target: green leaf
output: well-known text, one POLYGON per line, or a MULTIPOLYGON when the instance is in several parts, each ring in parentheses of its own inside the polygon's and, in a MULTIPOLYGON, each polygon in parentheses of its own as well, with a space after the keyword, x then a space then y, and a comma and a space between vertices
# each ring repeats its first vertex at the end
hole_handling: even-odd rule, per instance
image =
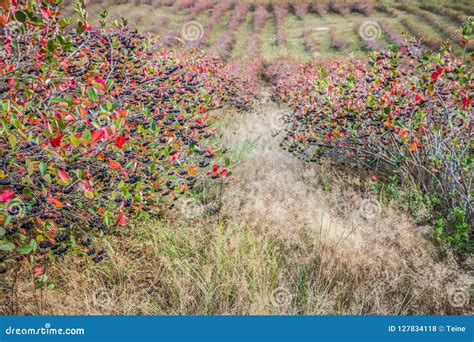
POLYGON ((49 174, 45 174, 47 175, 43 175, 45 176, 43 177, 46 182, 50 184, 52 183, 51 175, 49 174))
POLYGON ((9 142, 13 149, 14 148, 18 145, 17 144, 18 141, 15 135, 14 134, 10 134, 8 137, 9 142))
POLYGON ((86 29, 84 25, 80 20, 77 25, 76 32, 79 35, 81 35, 85 30, 86 29))
POLYGON ((24 23, 26 20, 27 16, 25 12, 23 11, 17 11, 15 14, 15 19, 20 22, 24 23))
POLYGON ((11 252, 13 251, 14 247, 15 247, 13 243, 5 241, 0 241, 0 251, 11 252))
POLYGON ((87 94, 89 99, 93 102, 96 102, 98 98, 97 93, 95 89, 96 88, 90 87, 87 90, 87 94))
POLYGON ((27 168, 28 175, 32 175, 34 171, 33 163, 29 160, 26 160, 27 168))
POLYGON ((77 177, 77 178, 82 179, 84 175, 84 173, 82 169, 77 169, 74 171, 77 177))
POLYGON ((80 140, 74 136, 70 136, 70 140, 73 146, 76 147, 80 145, 80 140))
POLYGON ((120 128, 120 127, 122 123, 122 118, 117 118, 116 120, 115 118, 114 125, 117 130, 120 128))
POLYGON ((52 39, 47 42, 47 47, 50 52, 53 53, 56 48, 56 44, 54 40, 52 39))
POLYGON ((17 249, 17 252, 21 254, 29 254, 33 251, 34 247, 33 246, 29 244, 25 244, 17 249))
POLYGON ((44 176, 46 174, 47 168, 47 164, 43 162, 42 162, 39 164, 40 174, 44 176))
POLYGON ((90 142, 91 138, 92 138, 90 130, 87 129, 83 132, 82 137, 82 141, 84 144, 88 144, 86 143, 90 142))

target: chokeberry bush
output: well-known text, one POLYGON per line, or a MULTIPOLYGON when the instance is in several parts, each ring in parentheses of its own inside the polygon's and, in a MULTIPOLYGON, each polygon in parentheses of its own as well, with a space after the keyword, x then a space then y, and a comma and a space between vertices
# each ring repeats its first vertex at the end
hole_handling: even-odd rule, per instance
POLYGON ((373 53, 368 65, 335 62, 326 67, 315 63, 301 66, 300 71, 274 80, 274 89, 279 98, 288 102, 294 109, 282 145, 291 152, 308 161, 317 161, 324 156, 333 160, 342 161, 344 165, 358 165, 387 180, 414 184, 430 200, 432 211, 428 220, 433 228, 434 236, 440 241, 449 242, 461 256, 472 251, 472 204, 471 200, 473 119, 472 114, 472 65, 473 55, 465 50, 472 33, 473 21, 469 21, 463 28, 461 46, 465 49, 461 56, 452 54, 448 46, 437 52, 425 51, 414 41, 385 51, 373 53))
POLYGON ((90 256, 94 262, 102 261, 107 253, 95 244, 92 238, 113 227, 125 224, 128 216, 141 210, 159 213, 169 207, 173 200, 191 190, 199 177, 215 179, 228 176, 228 160, 221 158, 221 151, 214 145, 216 130, 209 124, 208 111, 221 105, 226 81, 214 60, 198 56, 179 57, 166 51, 152 54, 153 43, 146 37, 119 23, 109 23, 104 12, 98 27, 91 27, 87 21, 87 15, 81 2, 76 3, 77 20, 62 17, 60 0, 32 1, 1 0, 0 31, 1 52, 0 66, 0 272, 5 273, 21 264, 38 265, 34 275, 41 281, 43 274, 40 262, 51 255, 60 255, 68 251, 90 256))

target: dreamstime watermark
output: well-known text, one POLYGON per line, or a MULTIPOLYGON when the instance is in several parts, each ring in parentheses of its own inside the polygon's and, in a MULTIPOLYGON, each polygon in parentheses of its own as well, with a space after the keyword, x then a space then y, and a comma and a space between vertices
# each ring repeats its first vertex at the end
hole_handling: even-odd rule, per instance
POLYGON ((283 110, 279 110, 274 113, 271 128, 272 128, 276 130, 282 130, 286 128, 290 124, 291 120, 291 113, 288 111, 283 110))
POLYGON ((358 210, 360 215, 367 220, 369 220, 373 219, 381 214, 382 209, 381 205, 377 200, 373 199, 364 199, 360 202, 358 210))
POLYGON ((449 288, 447 291, 447 298, 450 305, 455 308, 461 308, 466 306, 469 304, 470 298, 468 291, 462 288, 449 288))
POLYGON ((182 38, 186 41, 194 41, 201 40, 203 36, 203 27, 200 22, 196 21, 190 21, 185 23, 184 23, 182 27, 181 28, 181 34, 182 38))
POLYGON ((272 305, 281 309, 287 308, 291 303, 293 296, 289 290, 283 287, 278 287, 272 292, 271 297, 271 301, 272 305))
POLYGON ((275 34, 273 35, 268 39, 266 39, 262 46, 263 51, 264 51, 270 47, 270 45, 274 44, 277 40, 279 35, 283 34, 286 29, 293 23, 298 20, 298 16, 296 15, 291 15, 291 16, 287 18, 281 27, 278 27, 278 28, 275 34))
POLYGON ((7 299, 3 301, 1 305, 1 306, 5 308, 9 308, 13 307, 13 302, 9 299, 7 299))
POLYGON ((5 37, 11 40, 17 39, 20 36, 22 24, 20 22, 16 21, 11 21, 5 25, 3 30, 4 32, 5 37))
POLYGON ((7 202, 4 208, 5 213, 11 218, 14 219, 20 219, 25 216, 26 210, 26 206, 24 202, 20 199, 18 198, 14 198, 16 199, 12 199, 7 202))
POLYGON ((5 329, 5 334, 8 335, 85 335, 85 328, 53 328, 50 323, 45 323, 44 327, 34 328, 18 328, 10 326, 5 329))
POLYGON ((366 41, 373 41, 377 40, 381 37, 382 33, 382 30, 379 24, 375 21, 365 21, 359 28, 359 34, 362 39, 366 41))
POLYGON ((113 291, 110 290, 105 288, 100 288, 93 292, 93 294, 92 301, 94 305, 94 306, 104 308, 111 307, 114 305, 115 301, 115 297, 113 291))
POLYGON ((425 237, 427 237, 431 236, 432 232, 433 232, 433 228, 432 227, 427 225, 422 225, 424 226, 418 226, 416 229, 417 232, 421 235, 425 237))
POLYGON ((458 36, 461 34, 464 28, 469 22, 474 21, 474 16, 469 16, 469 17, 465 19, 457 29, 441 44, 441 49, 446 48, 446 46, 450 45, 456 38, 458 36))
POLYGON ((203 204, 198 200, 196 199, 190 198, 182 201, 180 207, 180 211, 182 215, 183 216, 188 219, 193 219, 199 217, 200 217, 204 214, 205 208, 203 204))

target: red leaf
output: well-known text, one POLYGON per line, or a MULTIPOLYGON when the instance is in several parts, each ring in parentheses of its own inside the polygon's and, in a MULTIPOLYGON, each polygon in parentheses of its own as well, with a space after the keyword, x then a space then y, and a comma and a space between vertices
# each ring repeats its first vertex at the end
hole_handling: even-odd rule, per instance
POLYGON ((431 74, 431 78, 434 80, 432 81, 436 81, 441 74, 442 74, 444 70, 445 69, 440 67, 439 69, 431 74))
POLYGON ((61 141, 62 133, 58 133, 55 138, 50 138, 50 143, 53 148, 56 148, 60 146, 61 145, 61 141))
POLYGON ((6 202, 13 198, 15 193, 15 192, 10 189, 7 189, 0 193, 0 202, 6 202))
POLYGON ((222 169, 220 173, 221 177, 226 177, 227 173, 228 175, 228 171, 225 167, 224 169, 222 169))
POLYGON ((37 277, 43 274, 43 270, 42 266, 38 266, 35 268, 34 275, 36 277, 37 277))
POLYGON ((91 144, 92 144, 103 138, 105 134, 105 131, 102 129, 97 130, 92 132, 92 137, 91 144))
POLYGON ((118 136, 120 137, 117 137, 116 141, 116 145, 119 149, 120 148, 124 145, 125 141, 125 137, 123 136, 118 136))
POLYGON ((127 117, 128 113, 128 110, 125 110, 117 109, 115 110, 118 115, 118 116, 123 118, 127 117))
POLYGON ((466 95, 466 96, 462 98, 462 102, 464 106, 468 106, 470 104, 470 100, 468 95, 466 95))
POLYGON ((460 44, 463 48, 470 43, 472 39, 469 39, 465 40, 461 40, 460 44))
POLYGON ((65 182, 70 178, 67 172, 62 170, 59 170, 58 173, 59 178, 63 181, 65 182))
POLYGON ((45 19, 49 19, 51 14, 52 14, 52 11, 46 8, 41 8, 40 11, 43 16, 45 19))
POLYGON ((219 167, 218 165, 213 165, 212 170, 213 173, 216 173, 218 171, 219 167))
MULTIPOLYGON (((9 12, 6 12, 1 15, 3 16, 0 16, 0 24, 1 26, 5 26, 8 22, 8 20, 9 12)), ((0 4, 1 4, 1 0, 0 0, 0 4)))
POLYGON ((48 197, 47 199, 47 203, 49 204, 53 204, 58 208, 60 208, 64 206, 64 204, 55 198, 53 197, 48 197))
POLYGON ((0 0, 0 7, 1 7, 6 11, 8 11, 10 6, 10 0, 0 0))
POLYGON ((95 76, 94 79, 95 82, 99 84, 104 91, 107 89, 107 86, 103 79, 102 79, 99 77, 95 76))
POLYGON ((86 118, 87 114, 87 109, 81 106, 79 109, 80 115, 82 119, 86 118))
POLYGON ((92 190, 92 188, 90 182, 88 180, 84 180, 83 182, 82 180, 82 187, 84 192, 91 192, 92 190))
POLYGON ((119 213, 118 218, 117 216, 117 221, 118 225, 125 225, 126 221, 126 217, 123 213, 119 213))
POLYGON ((110 159, 109 162, 109 166, 113 169, 120 169, 122 168, 121 164, 115 161, 110 159))

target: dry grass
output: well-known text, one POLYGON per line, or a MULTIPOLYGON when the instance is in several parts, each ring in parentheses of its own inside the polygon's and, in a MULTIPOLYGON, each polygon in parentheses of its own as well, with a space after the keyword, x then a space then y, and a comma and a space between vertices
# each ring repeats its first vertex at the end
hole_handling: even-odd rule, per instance
POLYGON ((273 137, 282 126, 285 108, 280 109, 265 96, 261 107, 253 112, 234 117, 231 113, 219 113, 221 127, 232 157, 239 162, 232 177, 226 185, 219 214, 191 219, 181 217, 179 210, 166 219, 136 218, 133 224, 102 239, 101 243, 108 249, 110 258, 101 264, 84 263, 84 259, 70 254, 50 266, 48 274, 55 288, 34 291, 25 271, 18 286, 18 313, 25 314, 321 314, 459 314, 468 312, 470 308, 454 309, 447 302, 447 290, 452 287, 465 287, 468 281, 454 261, 447 259, 440 261, 432 245, 421 236, 407 217, 394 209, 384 207, 375 217, 365 218, 360 204, 372 194, 363 191, 357 180, 340 179, 327 166, 313 167, 296 160, 278 147, 278 138, 273 137))
POLYGON ((397 243, 382 241, 368 241, 369 245, 354 248, 347 240, 334 241, 310 228, 288 227, 295 230, 287 234, 268 226, 243 226, 227 221, 219 223, 178 221, 165 223, 161 221, 148 221, 144 224, 129 227, 107 241, 111 259, 99 265, 85 265, 72 255, 54 264, 50 272, 57 287, 53 290, 43 290, 43 300, 36 306, 30 282, 21 282, 20 314, 129 314, 387 314, 436 314, 457 313, 446 302, 446 290, 453 281, 454 271, 441 264, 433 264, 433 258, 406 236, 397 243), (289 296, 280 306, 275 303, 275 292, 279 289, 289 296))

